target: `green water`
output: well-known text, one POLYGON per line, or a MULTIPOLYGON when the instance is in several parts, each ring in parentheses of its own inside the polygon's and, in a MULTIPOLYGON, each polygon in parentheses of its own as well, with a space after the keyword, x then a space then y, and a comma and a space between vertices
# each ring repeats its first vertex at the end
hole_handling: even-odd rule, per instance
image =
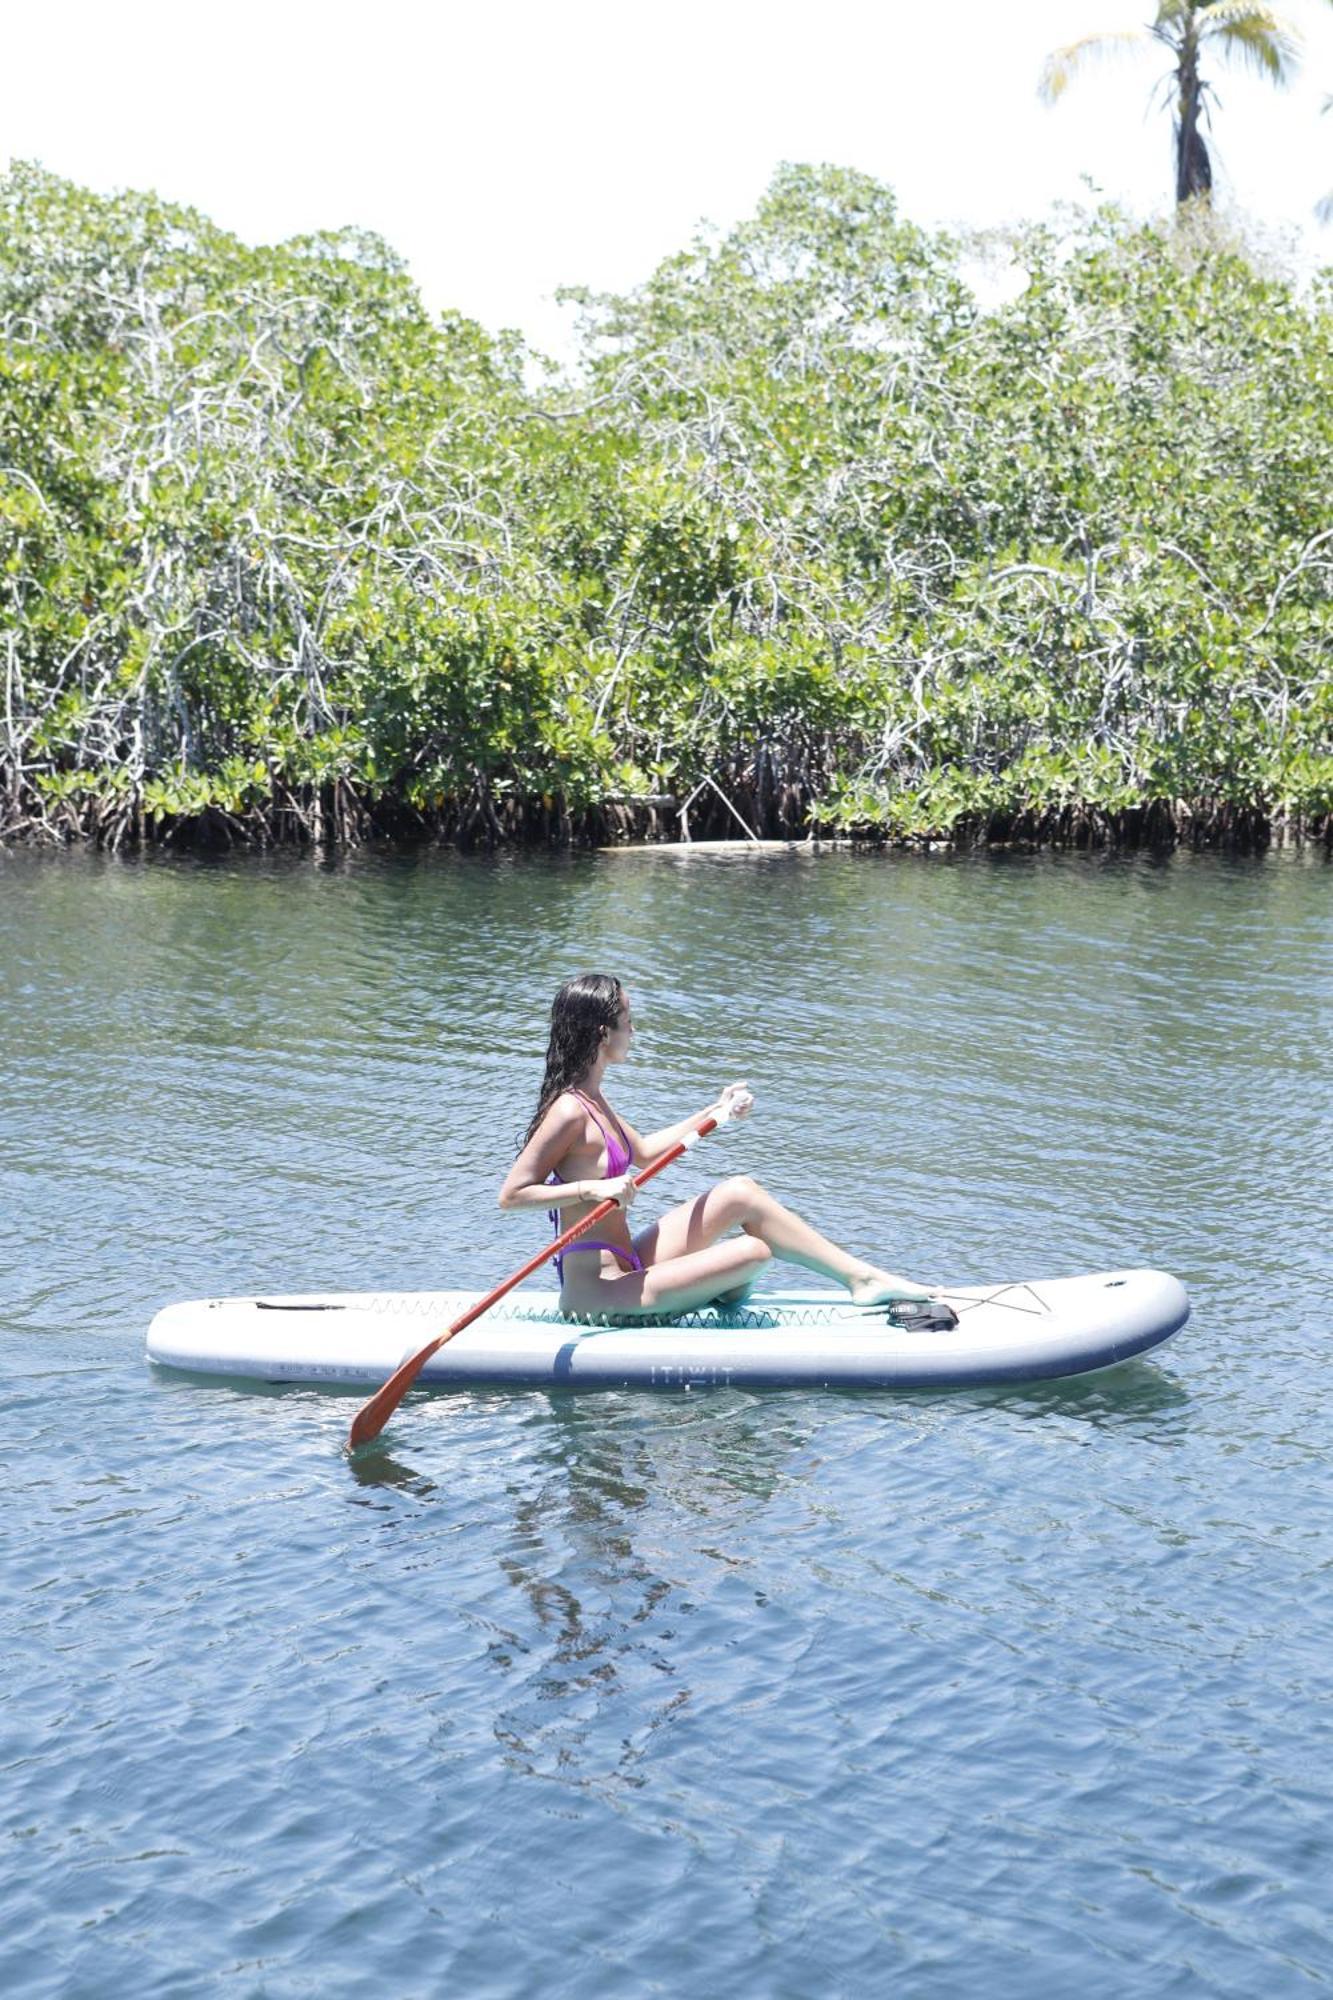
POLYGON ((130 863, 0 854, 0 1194, 8 1227, 0 1307, 5 1456, 0 1987, 23 1994, 751 1994, 1313 1993, 1332 1979, 1329 1534, 1333 878, 1322 860, 692 856, 130 863), (621 973, 642 1027, 613 1097, 642 1130, 698 1107, 728 1078, 749 1077, 759 1111, 656 1183, 663 1203, 742 1170, 891 1267, 958 1282, 1153 1262, 1188 1282, 1195 1317, 1160 1357, 1076 1384, 951 1394, 480 1394, 411 1400, 367 1459, 341 1454, 354 1396, 202 1385, 143 1365, 146 1320, 166 1300, 229 1290, 489 1286, 533 1247, 541 1225, 499 1213, 493 1191, 532 1106, 553 986, 584 965, 621 973))

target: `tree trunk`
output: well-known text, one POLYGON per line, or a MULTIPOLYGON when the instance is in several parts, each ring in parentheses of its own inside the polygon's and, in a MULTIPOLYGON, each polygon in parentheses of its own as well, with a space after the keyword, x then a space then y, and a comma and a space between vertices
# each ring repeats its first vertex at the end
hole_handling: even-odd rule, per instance
POLYGON ((1178 207, 1196 198, 1209 202, 1212 184, 1211 165, 1207 149, 1199 129, 1201 102, 1197 35, 1192 17, 1187 22, 1177 67, 1178 103, 1174 134, 1176 151, 1176 200, 1178 207))

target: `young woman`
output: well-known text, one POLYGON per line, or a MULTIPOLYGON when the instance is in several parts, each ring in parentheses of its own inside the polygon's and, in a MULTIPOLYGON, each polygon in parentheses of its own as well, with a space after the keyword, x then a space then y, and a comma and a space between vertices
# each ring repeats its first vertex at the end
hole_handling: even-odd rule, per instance
MULTIPOLYGON (((610 1197, 618 1204, 595 1237, 578 1239, 557 1261, 562 1309, 569 1314, 671 1314, 710 1302, 738 1302, 773 1256, 825 1274, 844 1285, 857 1306, 927 1298, 927 1291, 847 1253, 780 1204, 750 1176, 735 1176, 675 1208, 631 1240, 626 1214, 636 1195, 632 1175, 692 1129, 690 1118, 643 1137, 613 1114, 603 1090, 605 1070, 629 1056, 633 1032, 629 997, 618 980, 591 972, 566 981, 554 998, 544 1081, 525 1141, 498 1194, 502 1210, 547 1209, 558 1235, 596 1204, 610 1197)), ((733 1118, 747 1117, 754 1101, 743 1082, 726 1086, 715 1107, 729 1101, 733 1118)))

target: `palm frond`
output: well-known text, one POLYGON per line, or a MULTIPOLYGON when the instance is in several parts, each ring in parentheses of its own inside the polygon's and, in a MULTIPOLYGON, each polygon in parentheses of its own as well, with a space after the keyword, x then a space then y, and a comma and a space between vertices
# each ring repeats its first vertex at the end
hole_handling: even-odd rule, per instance
POLYGON ((1200 17, 1202 38, 1219 45, 1227 56, 1281 87, 1290 82, 1299 66, 1303 42, 1296 24, 1269 7, 1254 4, 1254 0, 1216 0, 1200 17))
MULTIPOLYGON (((1201 37, 1206 31, 1206 25, 1214 10, 1233 4, 1233 0, 1158 0, 1155 16, 1147 28, 1150 35, 1174 51, 1180 51, 1191 37, 1201 37)), ((1255 12, 1257 0, 1243 0, 1243 11, 1255 12)))
POLYGON ((1038 87, 1039 97, 1048 104, 1056 103, 1081 69, 1091 62, 1141 49, 1147 44, 1148 36, 1144 29, 1106 32, 1087 36, 1053 52, 1044 63, 1038 87))

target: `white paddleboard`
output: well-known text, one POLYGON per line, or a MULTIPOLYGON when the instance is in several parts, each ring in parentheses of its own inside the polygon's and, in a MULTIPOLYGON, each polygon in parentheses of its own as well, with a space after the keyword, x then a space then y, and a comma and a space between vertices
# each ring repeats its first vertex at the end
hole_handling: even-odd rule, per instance
MULTIPOLYGON (((857 1309, 837 1294, 761 1293, 739 1307, 705 1307, 671 1319, 586 1323, 563 1317, 553 1293, 516 1290, 440 1349, 418 1378, 423 1385, 512 1385, 575 1388, 730 1386, 851 1386, 890 1388, 1042 1380, 1104 1369, 1162 1344, 1186 1322, 1190 1308, 1185 1286, 1167 1272, 1133 1269, 1068 1277, 941 1288, 959 1323, 948 1331, 899 1327, 885 1309, 857 1309)), ((153 1363, 208 1375, 355 1386, 376 1386, 474 1304, 479 1293, 385 1293, 206 1299, 167 1306, 150 1323, 146 1352, 153 1363)))

